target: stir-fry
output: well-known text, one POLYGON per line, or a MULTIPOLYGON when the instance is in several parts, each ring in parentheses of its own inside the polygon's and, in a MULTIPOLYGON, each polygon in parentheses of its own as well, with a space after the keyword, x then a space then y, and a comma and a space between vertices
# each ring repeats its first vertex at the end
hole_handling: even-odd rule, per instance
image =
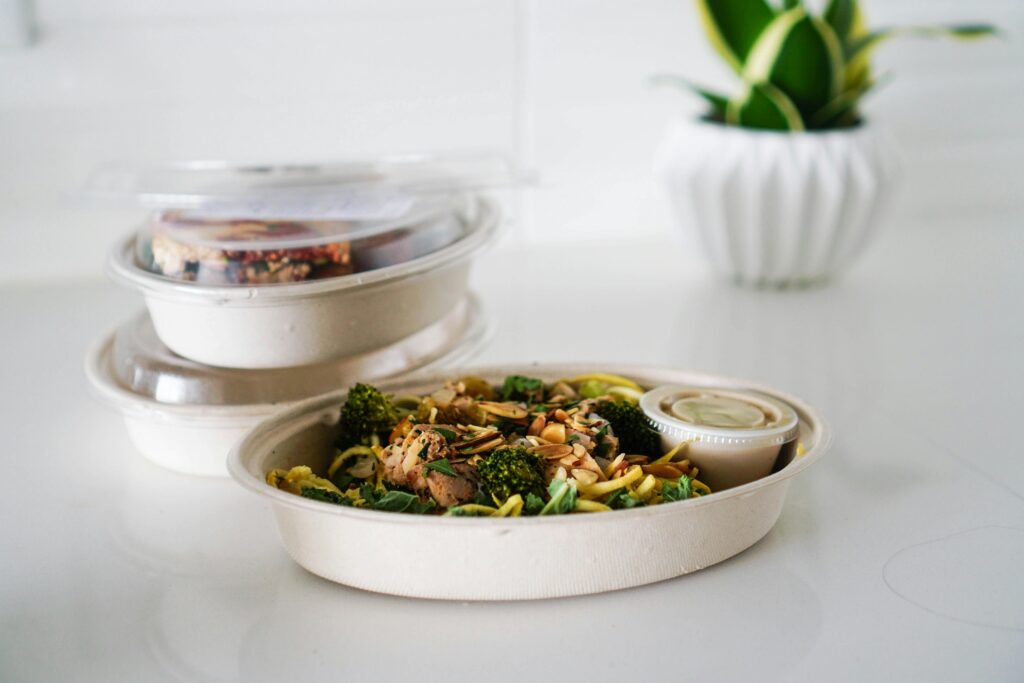
POLYGON ((318 474, 305 465, 267 473, 267 483, 280 489, 326 503, 388 511, 456 516, 526 516, 617 510, 676 501, 711 493, 685 455, 685 442, 663 453, 660 435, 652 429, 637 404, 643 389, 628 378, 596 373, 546 384, 542 380, 513 374, 497 387, 475 376, 449 382, 427 396, 387 396, 366 383, 353 386, 342 408, 335 454, 327 470, 318 474))

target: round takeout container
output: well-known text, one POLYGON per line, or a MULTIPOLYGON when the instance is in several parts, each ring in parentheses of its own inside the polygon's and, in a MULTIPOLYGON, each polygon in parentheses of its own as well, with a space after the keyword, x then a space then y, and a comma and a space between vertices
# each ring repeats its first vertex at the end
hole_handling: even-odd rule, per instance
POLYGON ((796 448, 800 420, 795 410, 783 401, 763 392, 701 386, 668 385, 655 388, 643 395, 639 403, 651 425, 661 436, 662 447, 667 450, 685 440, 687 457, 700 468, 700 478, 716 492, 751 482, 769 474, 781 456, 789 458, 788 451, 796 448))
MULTIPOLYGON (((462 193, 431 200, 429 218, 416 214, 421 223, 411 227, 401 222, 384 232, 356 233, 360 238, 344 242, 348 269, 360 264, 364 270, 292 282, 233 284, 205 284, 153 272, 153 233, 149 228, 122 240, 110 252, 106 268, 113 279, 141 291, 158 337, 175 353, 203 364, 227 368, 264 369, 316 364, 360 354, 390 345, 440 320, 465 298, 471 259, 496 236, 501 216, 496 203, 476 193, 462 193)), ((162 267, 179 274, 192 272, 193 268, 167 265, 171 262, 165 255, 162 267)), ((269 246, 284 248, 277 241, 269 246)))
POLYGON ((228 460, 229 473, 239 484, 270 501, 286 550, 298 564, 325 579, 368 590, 412 597, 466 600, 518 600, 581 595, 638 586, 697 571, 740 553, 766 535, 778 519, 791 478, 819 459, 831 444, 831 431, 821 416, 799 399, 773 390, 726 378, 655 367, 586 364, 548 364, 447 370, 442 373, 379 383, 382 391, 427 394, 447 379, 473 373, 497 384, 508 374, 523 374, 551 381, 596 370, 631 377, 647 389, 669 384, 754 390, 792 406, 799 417, 800 441, 806 450, 764 478, 725 491, 680 502, 609 512, 542 517, 494 518, 443 517, 372 511, 321 503, 279 490, 264 482, 267 471, 304 464, 323 471, 331 457, 344 390, 303 402, 262 423, 234 446, 228 460))
POLYGON ((268 416, 296 402, 360 382, 430 370, 467 361, 485 345, 494 328, 475 296, 469 295, 437 322, 399 341, 364 354, 308 366, 263 370, 240 370, 205 366, 173 354, 157 337, 150 318, 144 311, 98 341, 86 356, 85 371, 94 394, 122 414, 132 442, 145 457, 162 467, 193 475, 226 476, 225 459, 232 445, 268 416))

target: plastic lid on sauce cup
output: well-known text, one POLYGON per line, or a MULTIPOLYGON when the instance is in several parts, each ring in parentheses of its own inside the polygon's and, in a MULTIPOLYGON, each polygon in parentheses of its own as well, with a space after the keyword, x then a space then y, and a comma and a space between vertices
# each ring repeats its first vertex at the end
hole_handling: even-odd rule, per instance
POLYGON ((648 392, 641 398, 640 406, 655 430, 678 441, 698 440, 703 444, 754 448, 784 444, 798 437, 799 419, 794 409, 785 403, 762 393, 753 391, 693 386, 662 386, 648 392))

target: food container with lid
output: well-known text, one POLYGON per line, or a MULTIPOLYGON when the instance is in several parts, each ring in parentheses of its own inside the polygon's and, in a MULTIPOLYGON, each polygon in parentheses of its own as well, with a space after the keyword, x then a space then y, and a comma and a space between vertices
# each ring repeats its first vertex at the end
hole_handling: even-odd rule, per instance
POLYGON ((496 236, 500 222, 500 208, 478 190, 510 182, 510 173, 500 159, 484 156, 459 158, 405 158, 358 163, 281 166, 234 166, 227 164, 196 164, 143 170, 107 169, 94 176, 84 192, 88 198, 135 202, 154 211, 141 229, 116 244, 108 257, 108 273, 116 280, 142 292, 157 335, 175 353, 203 364, 228 368, 275 368, 320 363, 385 347, 438 321, 464 299, 471 259, 496 236))
POLYGON ((723 490, 751 482, 769 474, 777 464, 784 465, 793 454, 799 432, 799 419, 796 411, 784 401, 770 395, 753 390, 722 387, 672 385, 655 388, 643 395, 639 403, 652 427, 660 433, 663 447, 670 448, 681 442, 687 442, 687 457, 700 468, 702 479, 714 490, 723 490))
POLYGON ((363 381, 427 370, 466 361, 485 344, 491 332, 491 324, 477 299, 470 294, 434 323, 401 340, 356 356, 299 367, 251 370, 209 367, 176 355, 159 340, 149 315, 144 311, 98 341, 86 358, 86 375, 95 394, 122 414, 133 444, 150 460, 171 470, 200 475, 226 475, 225 459, 233 443, 264 419, 291 403, 363 381))
POLYGON ((302 402, 260 424, 233 448, 227 464, 233 479, 271 504, 285 548, 297 563, 322 578, 368 590, 414 597, 468 600, 516 600, 580 595, 636 586, 695 572, 742 552, 767 534, 778 519, 791 480, 827 452, 831 439, 829 427, 815 410, 795 397, 740 381, 659 367, 583 365, 577 363, 454 369, 413 378, 397 378, 377 385, 384 393, 426 395, 450 378, 474 375, 498 385, 506 375, 523 374, 550 382, 599 370, 633 379, 645 389, 671 384, 699 387, 725 387, 743 393, 750 392, 792 407, 798 418, 798 433, 806 450, 775 472, 741 486, 682 501, 608 512, 530 517, 456 517, 385 512, 324 503, 283 491, 268 484, 265 477, 272 469, 306 465, 323 472, 333 456, 345 390, 302 402))

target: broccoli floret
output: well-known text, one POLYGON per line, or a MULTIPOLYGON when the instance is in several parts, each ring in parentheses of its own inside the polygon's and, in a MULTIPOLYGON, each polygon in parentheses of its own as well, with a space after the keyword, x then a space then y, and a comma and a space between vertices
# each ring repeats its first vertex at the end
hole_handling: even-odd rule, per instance
POLYGON ((373 386, 359 383, 350 389, 340 416, 341 435, 336 445, 343 450, 355 445, 369 445, 374 435, 386 437, 386 433, 391 431, 398 422, 395 408, 390 399, 373 386))
POLYGON ((640 455, 657 456, 661 454, 661 444, 659 434, 650 427, 645 415, 640 408, 624 401, 602 401, 597 404, 595 412, 610 423, 615 436, 619 439, 619 451, 633 455, 640 455))
POLYGON ((499 500, 504 500, 515 494, 541 496, 545 489, 544 483, 543 460, 522 446, 497 448, 489 457, 480 461, 477 466, 482 490, 487 494, 493 496, 499 500))
POLYGON ((542 380, 519 375, 511 375, 506 377, 499 393, 503 401, 517 401, 532 404, 543 402, 545 388, 542 380))

